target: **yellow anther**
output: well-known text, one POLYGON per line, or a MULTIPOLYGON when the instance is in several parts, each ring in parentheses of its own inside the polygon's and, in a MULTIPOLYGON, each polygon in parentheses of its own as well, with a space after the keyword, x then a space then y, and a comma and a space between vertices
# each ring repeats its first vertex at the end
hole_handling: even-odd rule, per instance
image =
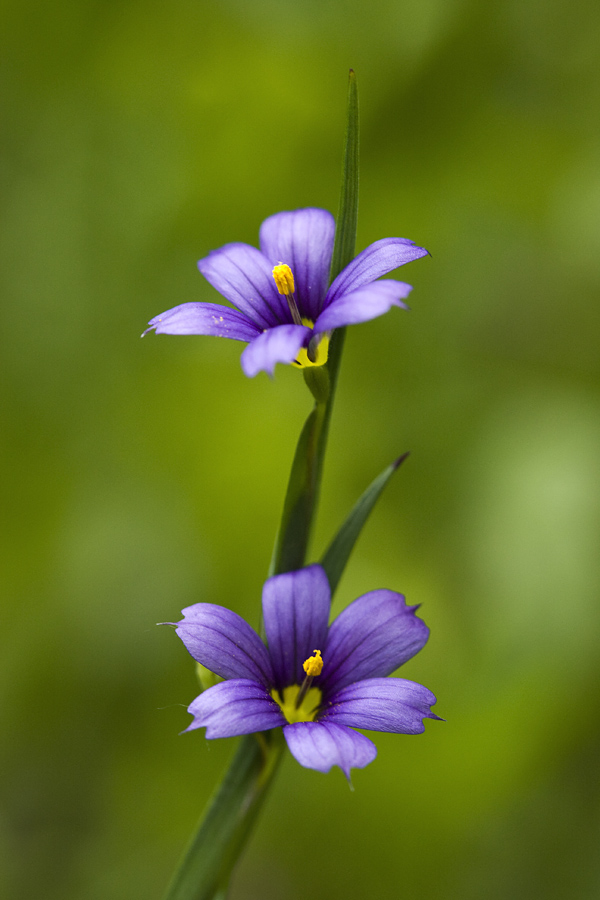
POLYGON ((273 268, 272 272, 279 294, 289 295, 294 293, 295 289, 294 277, 291 268, 286 264, 280 263, 273 268))
POLYGON ((303 668, 308 678, 316 677, 320 675, 323 667, 323 661, 321 657, 321 650, 313 650, 315 656, 307 658, 303 664, 303 668))

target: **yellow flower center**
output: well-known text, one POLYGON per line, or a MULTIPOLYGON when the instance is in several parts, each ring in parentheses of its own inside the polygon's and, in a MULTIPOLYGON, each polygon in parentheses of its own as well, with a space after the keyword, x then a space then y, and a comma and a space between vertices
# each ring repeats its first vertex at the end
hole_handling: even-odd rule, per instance
MULTIPOLYGON (((309 358, 307 348, 302 347, 292 364, 299 367, 323 366, 328 360, 329 334, 324 333, 321 337, 315 349, 317 351, 313 354, 315 357, 315 362, 309 358)), ((302 318, 302 324, 313 329, 314 324, 313 321, 307 318, 302 318)))
POLYGON ((300 685, 292 685, 283 689, 281 694, 274 689, 270 694, 278 704, 282 711, 288 723, 293 724, 299 722, 313 721, 320 705, 322 693, 320 689, 315 687, 310 688, 305 694, 299 706, 296 705, 301 689, 300 685))
POLYGON ((289 724, 300 722, 313 721, 320 706, 322 694, 320 689, 312 686, 313 679, 321 674, 323 666, 323 661, 320 650, 313 650, 314 655, 306 659, 303 664, 303 668, 306 674, 302 685, 291 685, 279 691, 273 689, 270 694, 280 707, 289 724))

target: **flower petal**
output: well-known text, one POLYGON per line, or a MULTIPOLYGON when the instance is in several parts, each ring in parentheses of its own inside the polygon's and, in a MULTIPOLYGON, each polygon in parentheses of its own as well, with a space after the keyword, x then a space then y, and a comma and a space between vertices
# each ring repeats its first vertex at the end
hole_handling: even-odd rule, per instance
POLYGON ((243 618, 231 610, 214 604, 198 603, 183 610, 184 619, 178 625, 176 631, 192 657, 218 675, 226 679, 237 678, 249 678, 269 686, 273 683, 272 668, 267 649, 257 634, 243 618))
POLYGON ((384 238, 373 243, 354 258, 342 271, 330 286, 325 302, 326 307, 339 297, 374 281, 397 268, 409 262, 429 254, 424 248, 417 247, 411 240, 399 238, 384 238))
POLYGON ((198 261, 198 268, 211 285, 262 329, 291 321, 291 315, 284 296, 278 293, 269 263, 265 256, 256 248, 243 243, 231 243, 211 252, 208 256, 198 261))
POLYGON ((258 335, 244 350, 241 357, 242 368, 248 377, 253 377, 260 371, 265 371, 272 376, 276 362, 290 364, 296 357, 300 349, 312 333, 312 329, 306 326, 289 324, 273 327, 258 335))
POLYGON ((190 704, 188 710, 194 717, 194 721, 185 731, 206 727, 206 739, 230 737, 257 732, 284 725, 286 721, 278 705, 272 698, 264 685, 250 679, 235 679, 217 684, 205 691, 190 704))
POLYGON ((415 614, 416 607, 408 607, 402 594, 383 589, 370 592, 360 597, 342 611, 330 627, 328 641, 323 656, 325 663, 320 686, 326 694, 326 699, 346 685, 369 678, 386 676, 416 654, 425 644, 429 635, 429 629, 415 614))
POLYGON ((287 724, 283 730, 290 752, 301 765, 326 773, 335 765, 338 765, 349 780, 351 768, 363 768, 375 759, 377 752, 376 746, 367 737, 344 726, 332 723, 310 722, 287 724))
MULTIPOLYGON (((327 627, 331 595, 326 573, 320 565, 312 565, 298 571, 281 574, 269 578, 264 585, 262 597, 264 623, 276 686, 280 688, 293 684, 301 684, 304 678, 303 663, 317 649, 322 651, 327 639, 327 627)), ((328 660, 324 660, 325 668, 328 660)))
POLYGON ((347 325, 356 324, 370 320, 388 312, 392 305, 407 309, 401 298, 407 297, 413 288, 409 285, 403 282, 387 279, 375 282, 346 294, 341 295, 328 306, 324 310, 315 322, 315 332, 322 332, 347 325))
POLYGON ((337 724, 378 731, 412 734, 424 732, 423 718, 439 719, 429 708, 437 702, 435 697, 426 687, 414 682, 397 678, 372 678, 348 685, 330 697, 326 709, 319 717, 319 722, 333 722, 337 724))
POLYGON ((244 341, 251 341, 261 332, 257 325, 243 314, 238 311, 222 305, 202 302, 188 302, 175 307, 150 320, 149 325, 143 335, 154 329, 157 334, 194 335, 210 335, 244 341))
POLYGON ((264 221, 260 230, 260 245, 262 252, 273 266, 282 262, 290 266, 294 276, 297 302, 302 315, 314 321, 319 313, 326 294, 335 233, 335 219, 327 210, 316 208, 306 208, 275 214, 264 221))

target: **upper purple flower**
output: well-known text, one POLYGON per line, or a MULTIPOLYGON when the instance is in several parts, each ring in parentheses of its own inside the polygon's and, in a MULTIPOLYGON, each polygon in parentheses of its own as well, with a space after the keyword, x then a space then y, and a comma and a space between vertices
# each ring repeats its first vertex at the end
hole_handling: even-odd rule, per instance
POLYGON ((152 319, 146 332, 154 329, 156 333, 211 335, 249 342, 241 357, 245 374, 252 377, 262 370, 272 373, 277 362, 320 366, 327 360, 327 334, 337 327, 363 322, 382 315, 393 306, 406 307, 403 301, 413 289, 408 284, 394 280, 376 281, 382 276, 407 263, 428 254, 426 250, 403 238, 386 238, 373 243, 352 260, 327 289, 334 241, 335 221, 328 211, 314 207, 272 215, 260 227, 260 250, 243 243, 227 244, 198 262, 200 273, 236 308, 201 302, 184 303, 152 319))
POLYGON ((201 602, 183 610, 184 619, 177 625, 177 633, 194 659, 226 680, 201 693, 188 708, 195 719, 187 730, 205 727, 208 739, 237 736, 282 726, 290 752, 303 766, 326 772, 337 764, 349 778, 350 768, 367 766, 378 754, 374 743, 351 727, 416 735, 424 731, 423 718, 439 718, 430 711, 437 698, 426 688, 409 680, 385 677, 417 653, 425 644, 430 632, 401 595, 389 590, 375 590, 356 599, 328 626, 330 588, 324 569, 317 564, 298 571, 274 576, 264 584, 262 602, 268 648, 241 616, 223 607, 201 602))

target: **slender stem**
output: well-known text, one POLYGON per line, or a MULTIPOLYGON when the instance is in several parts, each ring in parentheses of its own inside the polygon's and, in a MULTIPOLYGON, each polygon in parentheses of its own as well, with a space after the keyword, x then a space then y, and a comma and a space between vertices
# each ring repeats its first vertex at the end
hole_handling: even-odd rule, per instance
MULTIPOLYGON (((165 895, 165 900, 226 900, 231 872, 244 847, 278 767, 285 745, 281 728, 243 737, 223 780, 212 798, 165 895)), ((274 550, 270 574, 288 571, 304 566, 317 504, 329 427, 345 334, 344 329, 337 329, 331 337, 327 366, 305 369, 305 379, 315 398, 315 405, 304 426, 297 446, 285 500, 281 525, 274 550)), ((356 81, 352 70, 349 77, 348 116, 342 174, 342 185, 330 279, 335 278, 354 256, 358 195, 358 107, 356 81)))
MULTIPOLYGON (((334 330, 330 344, 328 361, 320 378, 319 369, 305 369, 305 378, 315 398, 315 405, 305 424, 299 439, 291 470, 281 523, 272 557, 269 575, 300 569, 305 564, 311 532, 316 513, 328 433, 345 336, 345 328, 334 330)), ((345 139, 340 198, 330 275, 330 283, 354 257, 355 253, 358 207, 359 166, 359 140, 358 95, 355 73, 349 70, 347 124, 345 139)))
POLYGON ((211 799, 197 829, 167 890, 164 900, 210 900, 226 897, 230 873, 250 833, 281 759, 285 744, 281 729, 275 729, 268 737, 251 735, 243 737, 222 782, 211 799))
POLYGON ((289 479, 280 528, 277 536, 268 576, 301 568, 305 562, 317 506, 329 425, 335 393, 337 366, 333 374, 329 365, 329 382, 326 400, 316 400, 313 409, 305 423, 298 442, 289 479))

